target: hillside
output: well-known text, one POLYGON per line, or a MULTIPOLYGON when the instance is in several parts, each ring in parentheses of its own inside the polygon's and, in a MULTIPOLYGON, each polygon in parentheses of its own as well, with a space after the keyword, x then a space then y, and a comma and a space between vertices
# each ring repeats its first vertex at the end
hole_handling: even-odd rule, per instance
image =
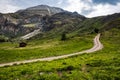
POLYGON ((40 34, 39 35, 32 38, 33 39, 38 39, 49 38, 53 38, 60 37, 62 33, 66 33, 67 34, 69 38, 75 36, 93 34, 97 32, 94 30, 98 30, 96 31, 101 32, 107 31, 114 28, 119 29, 120 29, 119 27, 120 13, 113 14, 111 15, 98 17, 92 18, 87 18, 83 16, 82 16, 75 12, 74 13, 66 12, 62 12, 64 13, 59 13, 54 15, 50 17, 45 17, 44 21, 43 19, 44 24, 43 27, 44 33, 40 34))
POLYGON ((83 32, 83 33, 87 31, 90 33, 88 34, 93 33, 94 33, 94 30, 95 28, 99 29, 100 33, 101 32, 112 29, 113 28, 118 28, 119 23, 120 13, 116 13, 111 15, 98 17, 86 19, 83 23, 79 25, 79 33, 83 32), (110 22, 111 24, 112 22, 114 25, 109 26, 110 22), (114 23, 115 21, 116 23, 115 25, 114 23), (106 29, 107 28, 109 29, 106 29))
POLYGON ((10 38, 21 36, 31 32, 37 29, 42 26, 42 24, 41 20, 43 17, 48 15, 49 16, 53 15, 57 13, 64 12, 64 10, 56 7, 52 7, 45 5, 40 5, 38 6, 37 6, 25 9, 26 10, 20 10, 14 13, 4 14, 0 14, 0 34, 4 35, 10 38))
POLYGON ((107 29, 107 30, 117 26, 118 24, 115 23, 115 24, 111 26, 107 26, 111 23, 112 25, 112 22, 119 22, 120 14, 120 13, 118 13, 111 15, 98 17, 92 18, 87 18, 82 15, 81 15, 76 12, 69 12, 59 8, 47 6, 48 5, 37 5, 39 6, 32 7, 22 10, 20 10, 14 13, 4 14, 0 14, 0 34, 12 39, 18 37, 23 36, 31 32, 35 32, 33 31, 36 30, 40 29, 40 32, 42 32, 42 34, 38 34, 38 36, 33 37, 33 39, 36 38, 40 39, 45 38, 53 38, 57 36, 59 36, 63 33, 65 33, 71 36, 71 37, 75 35, 79 35, 88 34, 94 33, 95 28, 101 32, 107 29))
POLYGON ((50 16, 57 13, 64 12, 64 10, 60 8, 55 7, 51 7, 47 5, 39 5, 37 6, 31 7, 24 10, 20 10, 15 13, 17 13, 22 16, 23 16, 27 17, 25 16, 38 15, 44 16, 49 15, 50 16))
POLYGON ((0 64, 10 64, 10 65, 4 65, 0 67, 0 80, 55 80, 120 80, 120 45, 120 13, 116 13, 111 15, 96 17, 92 18, 88 18, 75 12, 72 12, 66 11, 62 9, 45 5, 37 5, 39 6, 32 7, 22 10, 20 10, 14 13, 4 14, 0 14, 0 64), (26 45, 23 47, 20 46, 21 43, 26 45), (64 57, 66 54, 69 57, 64 57), (56 59, 52 61, 50 61, 50 60, 52 59, 56 59), (101 46, 99 45, 95 45, 97 44, 101 44, 101 46), (59 57, 63 57, 65 58, 63 59, 59 57), (36 63, 36 60, 40 60, 38 61, 36 63), (94 40, 94 45, 93 42, 93 38, 94 40), (99 43, 99 39, 100 37, 100 41, 99 43), (98 49, 99 51, 95 50, 98 49), (12 63, 12 66, 10 66, 11 64, 12 63), (44 60, 44 62, 41 61, 44 60), (73 55, 71 56, 68 55, 73 55))
MULTIPOLYGON (((120 58, 119 59, 120 55, 119 53, 120 51, 120 40, 119 42, 120 36, 120 31, 117 29, 111 29, 111 30, 103 32, 102 34, 103 34, 101 38, 102 42, 104 46, 104 49, 100 51, 92 53, 93 54, 85 54, 72 57, 65 59, 57 60, 50 62, 39 62, 26 64, 22 64, 18 65, 14 64, 14 66, 10 67, 8 66, 0 68, 1 69, 0 72, 1 76, 0 74, 1 79, 16 79, 25 80, 29 79, 30 80, 35 79, 35 80, 39 79, 50 80, 54 80, 52 79, 58 80, 62 79, 63 80, 85 80, 92 79, 99 80, 97 79, 106 80, 119 80, 120 78, 120 74, 119 76, 120 70, 119 62, 120 58)), ((77 44, 79 44, 78 41, 77 44)), ((79 42, 81 42, 80 40, 79 42)), ((71 44, 70 42, 69 44, 71 44)), ((74 49, 73 47, 72 49, 74 49)), ((70 48, 69 50, 71 50, 70 48)))

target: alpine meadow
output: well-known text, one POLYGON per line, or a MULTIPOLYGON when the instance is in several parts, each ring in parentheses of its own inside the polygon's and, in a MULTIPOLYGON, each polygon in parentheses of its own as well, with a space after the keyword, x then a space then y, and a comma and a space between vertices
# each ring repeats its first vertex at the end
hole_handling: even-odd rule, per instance
MULTIPOLYGON (((79 11, 71 11, 67 10, 67 8, 48 6, 47 2, 41 1, 41 3, 37 0, 39 5, 16 10, 15 12, 2 13, 2 8, 1 6, 0 13, 0 69, 0 80, 120 80, 120 13, 116 12, 111 14, 103 15, 92 17, 87 17, 83 14, 81 15, 79 11), (40 3, 46 4, 44 5, 40 3)), ((105 5, 114 5, 119 5, 119 0, 118 0, 118 4, 114 1, 109 0, 105 2, 98 0, 98 2, 94 0, 90 0, 90 2, 94 9, 93 2, 96 6, 100 4, 105 5)), ((30 1, 26 2, 26 6, 31 4, 30 1)), ((20 0, 19 5, 25 5, 25 3, 21 4, 22 0, 20 0)), ((74 6, 75 5, 73 0, 66 0, 66 5, 68 1, 73 1, 74 6)), ((83 9, 87 10, 85 4, 83 9)), ((92 9, 87 11, 92 13, 92 9)), ((78 1, 84 2, 85 1, 79 0, 75 0, 78 1)), ((1 5, 6 2, 2 1, 1 5)), ((18 0, 10 0, 14 2, 18 0)), ((65 4, 64 1, 57 6, 63 3, 65 4)), ((76 9, 78 4, 76 2, 76 9)), ((50 2, 52 4, 56 4, 54 3, 50 2)), ((93 11, 97 9, 96 7, 93 11)), ((87 0, 86 3, 88 5, 87 0)), ((80 6, 82 9, 82 5, 80 6)), ((88 14, 86 11, 86 15, 88 14)), ((7 0, 5 1, 11 1, 7 0)), ((8 2, 6 5, 7 6, 8 2)))

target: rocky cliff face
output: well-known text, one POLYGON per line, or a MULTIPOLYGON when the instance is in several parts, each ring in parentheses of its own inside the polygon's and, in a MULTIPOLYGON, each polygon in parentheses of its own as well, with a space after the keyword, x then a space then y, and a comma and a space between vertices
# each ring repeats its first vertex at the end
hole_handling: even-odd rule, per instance
POLYGON ((20 10, 15 13, 4 14, 0 14, 0 34, 5 35, 11 37, 13 37, 27 34, 28 33, 33 31, 39 27, 41 27, 42 23, 41 24, 41 19, 44 18, 42 17, 47 15, 50 16, 57 13, 65 11, 59 8, 53 7, 52 7, 45 5, 40 5, 38 6, 37 6, 25 9, 26 10, 20 10))
POLYGON ((5 14, 0 14, 0 35, 3 35, 13 38, 17 36, 20 36, 28 33, 34 30, 34 28, 28 28, 30 27, 26 28, 28 27, 24 27, 20 24, 20 20, 18 19, 16 19, 10 16, 7 15, 9 14, 5 15, 7 14, 3 15, 5 14))
POLYGON ((50 16, 57 13, 64 12, 64 10, 56 7, 52 7, 45 5, 38 5, 40 6, 31 7, 24 10, 20 10, 15 13, 19 13, 17 14, 24 16, 26 17, 26 16, 39 15, 44 16, 49 15, 50 16))
POLYGON ((48 34, 45 35, 48 36, 48 35, 51 30, 52 35, 59 34, 57 33, 61 34, 62 32, 66 32, 70 33, 76 31, 78 32, 78 34, 86 32, 85 33, 85 34, 89 33, 93 33, 96 28, 102 31, 111 29, 112 28, 120 28, 120 13, 117 13, 112 15, 104 16, 93 18, 87 18, 81 15, 76 12, 71 12, 65 11, 62 9, 54 7, 52 7, 45 5, 40 5, 38 6, 37 6, 25 9, 26 10, 20 10, 15 13, 4 14, 0 14, 0 34, 7 35, 5 36, 11 37, 15 37, 22 36, 29 33, 33 31, 40 30, 40 31, 48 33, 48 34))
POLYGON ((73 22, 73 23, 81 21, 85 19, 85 17, 80 15, 79 14, 75 12, 75 13, 65 11, 62 9, 56 7, 52 7, 45 5, 37 5, 39 6, 32 7, 22 10, 20 10, 14 13, 4 14, 0 14, 0 33, 10 37, 14 37, 24 35, 37 29, 42 29, 43 32, 48 31, 56 27, 59 27, 73 22))
POLYGON ((54 28, 60 28, 61 27, 62 28, 64 26, 68 26, 69 30, 70 28, 73 29, 71 26, 76 27, 72 25, 77 24, 75 25, 79 24, 87 18, 81 15, 76 12, 69 12, 65 11, 67 12, 63 12, 55 14, 49 17, 47 16, 43 17, 42 21, 44 25, 43 24, 43 29, 44 31, 48 31, 54 28))

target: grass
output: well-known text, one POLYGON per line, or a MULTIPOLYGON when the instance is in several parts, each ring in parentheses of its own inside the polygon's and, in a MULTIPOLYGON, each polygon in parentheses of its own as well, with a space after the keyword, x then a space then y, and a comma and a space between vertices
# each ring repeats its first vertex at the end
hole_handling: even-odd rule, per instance
POLYGON ((50 62, 39 62, 27 64, 22 64, 18 66, 16 66, 0 68, 0 79, 5 80, 7 79, 12 80, 16 79, 23 80, 120 80, 120 44, 120 31, 116 29, 114 29, 110 31, 107 31, 103 33, 102 34, 101 40, 104 45, 104 49, 100 51, 92 53, 93 54, 84 54, 77 56, 72 57, 65 59, 58 60, 50 62))
POLYGON ((58 39, 42 40, 35 40, 28 42, 28 43, 27 47, 22 48, 18 48, 18 43, 13 43, 13 44, 8 42, 4 43, 1 43, 0 46, 0 63, 4 63, 9 62, 22 60, 31 59, 46 57, 52 56, 56 56, 66 54, 68 54, 81 51, 92 47, 93 45, 93 41, 92 43, 93 35, 92 38, 87 38, 87 36, 85 37, 77 37, 71 38, 65 41, 61 41, 58 39))

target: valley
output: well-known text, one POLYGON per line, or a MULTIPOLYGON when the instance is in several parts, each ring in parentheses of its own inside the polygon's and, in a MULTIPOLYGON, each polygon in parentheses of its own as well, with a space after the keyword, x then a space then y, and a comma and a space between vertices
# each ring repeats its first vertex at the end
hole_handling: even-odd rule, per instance
POLYGON ((65 80, 70 80, 77 79, 75 80, 83 79, 81 80, 92 79, 119 79, 120 65, 119 61, 120 59, 118 56, 120 56, 119 52, 120 44, 119 38, 120 40, 120 31, 115 29, 114 29, 107 32, 103 33, 100 40, 101 40, 104 46, 104 47, 102 50, 95 52, 91 54, 83 54, 68 58, 57 60, 49 62, 37 62, 33 63, 23 64, 18 65, 14 64, 14 66, 8 67, 10 66, 2 67, 0 69, 0 75, 1 79, 7 79, 9 78, 10 80, 17 79, 23 80, 34 79, 42 79, 49 80, 53 79, 58 80, 60 79, 65 80), (114 35, 113 33, 114 31, 114 35))
POLYGON ((76 55, 80 55, 81 54, 94 52, 102 49, 103 47, 103 46, 99 40, 100 36, 100 34, 98 34, 94 39, 94 45, 91 49, 79 52, 66 55, 56 56, 52 57, 48 57, 39 59, 28 60, 22 61, 13 62, 4 64, 0 64, 0 67, 9 66, 11 66, 15 64, 17 65, 20 64, 29 63, 41 61, 52 61, 53 60, 66 58, 71 57, 76 55))
POLYGON ((87 36, 85 37, 78 37, 72 38, 66 41, 60 41, 59 39, 55 40, 57 39, 46 40, 42 40, 38 41, 40 40, 32 41, 28 42, 28 46, 26 47, 21 48, 17 47, 20 45, 17 43, 13 43, 13 44, 10 42, 2 43, 0 46, 0 54, 1 58, 0 59, 0 63, 10 62, 14 61, 25 60, 30 59, 41 58, 51 56, 56 56, 64 54, 68 54, 81 51, 87 49, 91 48, 93 44, 92 39, 93 38, 95 37, 87 38, 87 36), (8 59, 4 59, 5 56, 8 59), (84 38, 84 42, 83 40, 84 38), (10 56, 7 56, 8 55, 10 56))
POLYGON ((90 18, 88 18, 76 12, 70 12, 57 7, 53 7, 46 5, 39 5, 37 6, 31 7, 21 10, 19 10, 14 13, 8 13, 6 14, 0 13, 0 80, 119 80, 120 78, 120 42, 120 13, 110 14, 112 15, 101 16, 90 18), (22 46, 20 45, 23 44, 22 46))

